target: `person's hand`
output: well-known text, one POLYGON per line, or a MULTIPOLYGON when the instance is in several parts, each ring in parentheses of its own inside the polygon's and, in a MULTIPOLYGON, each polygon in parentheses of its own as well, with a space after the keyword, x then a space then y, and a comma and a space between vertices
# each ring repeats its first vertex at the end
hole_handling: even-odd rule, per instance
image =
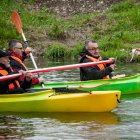
POLYGON ((27 47, 25 50, 25 53, 28 54, 31 52, 32 52, 32 48, 31 47, 27 47))
POLYGON ((32 78, 32 73, 28 72, 29 71, 19 70, 19 73, 23 75, 20 76, 20 79, 24 81, 25 78, 27 80, 25 81, 30 81, 32 78))
POLYGON ((32 78, 32 73, 28 72, 27 73, 26 71, 25 76, 26 81, 30 81, 32 78))
POLYGON ((115 62, 115 58, 109 58, 109 60, 112 60, 112 64, 116 63, 115 62))
POLYGON ((40 83, 44 83, 45 79, 44 80, 43 76, 42 76, 38 78, 39 82, 40 83))
POLYGON ((113 68, 111 69, 114 70, 116 65, 115 64, 111 64, 109 67, 113 68))
POLYGON ((19 70, 18 72, 23 75, 27 74, 25 73, 27 72, 23 70, 19 70))
POLYGON ((25 79, 24 78, 28 81, 30 81, 32 78, 32 73, 22 70, 20 70, 19 73, 22 74, 21 79, 25 79))

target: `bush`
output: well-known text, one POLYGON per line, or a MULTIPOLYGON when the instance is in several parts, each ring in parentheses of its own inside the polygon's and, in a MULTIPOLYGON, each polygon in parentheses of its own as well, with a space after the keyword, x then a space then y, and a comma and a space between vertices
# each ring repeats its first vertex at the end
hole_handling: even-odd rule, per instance
POLYGON ((55 44, 50 46, 49 46, 46 53, 46 56, 50 58, 62 58, 68 55, 70 51, 69 51, 68 47, 60 44, 55 44))
POLYGON ((66 37, 65 30, 61 27, 58 25, 54 23, 53 25, 52 23, 52 27, 51 25, 50 30, 48 34, 52 39, 65 39, 66 37))

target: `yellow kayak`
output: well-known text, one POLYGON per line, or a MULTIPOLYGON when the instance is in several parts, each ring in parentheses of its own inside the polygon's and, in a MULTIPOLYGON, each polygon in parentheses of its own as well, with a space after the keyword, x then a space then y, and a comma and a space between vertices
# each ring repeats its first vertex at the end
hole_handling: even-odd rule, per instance
POLYGON ((31 93, 19 94, 14 94, 0 95, 0 112, 109 112, 116 108, 118 104, 118 100, 120 99, 121 93, 120 91, 94 91, 90 93, 79 93, 63 94, 55 95, 55 91, 51 90, 46 90, 44 91, 31 93))

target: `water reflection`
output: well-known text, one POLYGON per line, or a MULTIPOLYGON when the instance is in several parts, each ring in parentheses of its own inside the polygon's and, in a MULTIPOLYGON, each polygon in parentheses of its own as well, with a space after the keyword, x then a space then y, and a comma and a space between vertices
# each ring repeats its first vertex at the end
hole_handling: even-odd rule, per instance
POLYGON ((28 136, 31 134, 27 133, 26 132, 27 126, 26 124, 22 124, 21 121, 21 119, 14 116, 6 116, 0 115, 0 139, 23 139, 23 138, 28 136))
POLYGON ((140 97, 139 97, 137 98, 136 98, 128 100, 123 100, 116 111, 115 111, 121 120, 119 123, 120 124, 116 126, 112 129, 115 130, 117 132, 117 136, 118 135, 123 139, 139 139, 140 135, 139 133, 140 129, 140 97), (124 131, 125 129, 125 133, 124 131))
POLYGON ((115 125, 119 123, 119 121, 118 117, 115 113, 109 112, 111 113, 19 113, 1 113, 0 116, 1 116, 0 121, 1 126, 0 127, 0 136, 6 139, 8 138, 11 139, 21 139, 25 138, 34 139, 39 139, 52 138, 50 139, 57 138, 65 138, 63 139, 70 138, 90 138, 90 135, 84 135, 85 131, 88 133, 92 131, 94 131, 94 136, 96 131, 97 132, 101 132, 102 131, 110 125, 115 125))
MULTIPOLYGON (((92 121, 97 123, 106 124, 116 124, 118 122, 118 118, 116 114, 112 112, 107 112, 109 113, 19 113, 21 114, 17 113, 10 113, 10 114, 11 117, 7 117, 6 116, 7 120, 15 119, 12 116, 16 116, 16 118, 25 118, 25 119, 30 118, 45 118, 54 119, 61 122, 65 123, 72 122, 81 122, 85 121, 86 122, 90 121, 90 122, 92 121)), ((9 114, 9 113, 1 113, 1 115, 8 116, 9 114)), ((3 117, 4 120, 6 118, 4 117, 3 117)), ((2 119, 2 117, 0 118, 2 119)), ((18 120, 20 119, 16 119, 18 120)))

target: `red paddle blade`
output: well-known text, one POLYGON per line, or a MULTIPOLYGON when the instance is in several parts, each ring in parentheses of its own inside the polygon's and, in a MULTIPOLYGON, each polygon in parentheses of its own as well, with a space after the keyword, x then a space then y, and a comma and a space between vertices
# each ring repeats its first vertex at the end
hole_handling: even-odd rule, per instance
POLYGON ((22 27, 22 25, 20 17, 18 13, 16 12, 18 11, 13 11, 12 14, 12 21, 13 23, 16 27, 19 33, 22 33, 23 32, 22 27))

